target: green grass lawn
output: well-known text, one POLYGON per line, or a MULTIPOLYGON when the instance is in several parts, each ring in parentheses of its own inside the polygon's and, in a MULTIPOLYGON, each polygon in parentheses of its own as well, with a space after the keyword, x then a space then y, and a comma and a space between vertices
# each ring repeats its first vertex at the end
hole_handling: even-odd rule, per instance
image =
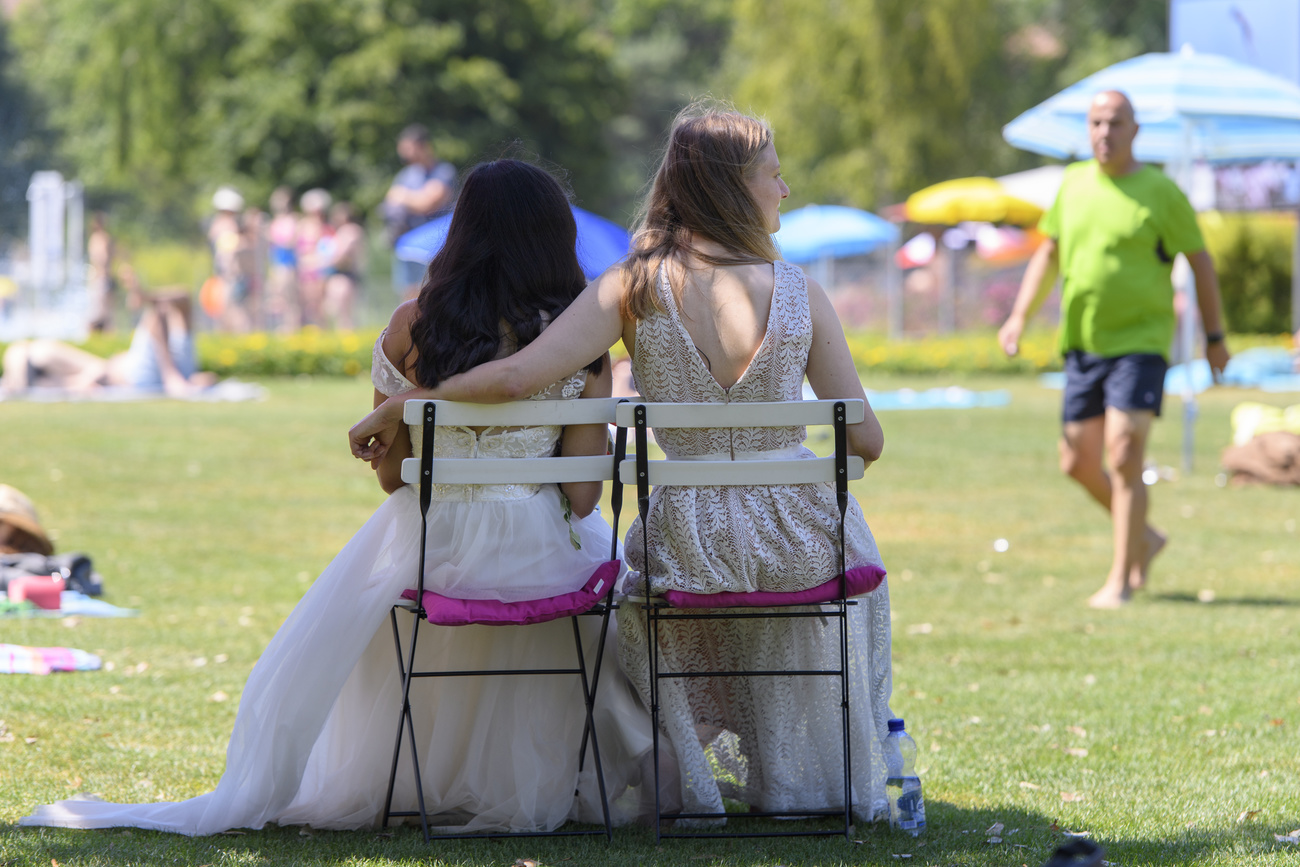
MULTIPOLYGON (((348 455, 344 432, 370 405, 364 380, 272 380, 264 404, 0 404, 0 479, 31 494, 62 549, 90 552, 105 579, 106 600, 141 610, 139 619, 0 620, 0 642, 81 647, 103 655, 105 671, 40 677, 0 675, 0 865, 451 864, 688 864, 763 865, 866 863, 954 865, 1040 865, 1066 831, 1087 832, 1105 845, 1113 864, 1300 864, 1300 847, 1274 841, 1300 824, 1300 491, 1216 486, 1217 454, 1229 439, 1228 412, 1239 399, 1295 400, 1227 390, 1202 397, 1195 471, 1153 488, 1153 517, 1172 539, 1141 598, 1117 613, 1089 611, 1082 601, 1103 582, 1110 556, 1109 526, 1102 512, 1055 470, 1058 395, 1026 379, 964 379, 973 388, 1011 388, 1013 403, 998 409, 885 413, 886 455, 855 488, 889 566, 894 622, 894 709, 919 742, 930 828, 919 840, 859 825, 856 840, 653 841, 647 829, 622 829, 614 840, 471 842, 424 846, 416 832, 303 833, 291 828, 196 839, 139 831, 79 832, 13 826, 34 805, 92 790, 111 800, 179 799, 203 793, 216 784, 243 683, 257 656, 309 583, 383 498, 367 468, 348 455), (984 832, 997 821, 1005 827, 997 844, 984 832)), ((1175 397, 1155 431, 1152 455, 1160 465, 1179 465, 1180 405, 1175 397)), ((875 389, 948 383, 884 377, 867 383, 875 389)))

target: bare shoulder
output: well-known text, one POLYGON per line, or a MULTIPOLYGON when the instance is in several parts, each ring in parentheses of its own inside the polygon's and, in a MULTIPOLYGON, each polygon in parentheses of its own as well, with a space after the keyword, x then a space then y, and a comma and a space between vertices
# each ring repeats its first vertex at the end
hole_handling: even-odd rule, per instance
POLYGON ((588 285, 587 290, 595 292, 598 297, 616 297, 621 298, 626 286, 622 262, 610 267, 600 274, 588 285))
POLYGON ((418 317, 419 309, 416 301, 412 299, 404 302, 395 309, 385 332, 382 345, 385 354, 400 370, 406 366, 405 362, 412 348, 411 327, 418 317))
POLYGON ((810 311, 814 319, 828 311, 833 315, 834 310, 830 300, 825 291, 817 281, 810 277, 805 277, 806 290, 810 311))

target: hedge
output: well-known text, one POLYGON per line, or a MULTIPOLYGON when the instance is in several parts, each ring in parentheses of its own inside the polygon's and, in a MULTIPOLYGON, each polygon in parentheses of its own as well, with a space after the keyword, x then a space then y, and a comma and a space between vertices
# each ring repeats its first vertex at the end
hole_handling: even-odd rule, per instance
MULTIPOLYGON (((1061 359, 1056 352, 1054 332, 1043 330, 1025 334, 1018 357, 1009 360, 1001 352, 991 331, 890 341, 877 333, 853 331, 845 335, 857 369, 865 375, 875 372, 913 375, 1032 374, 1061 369, 1061 359)), ((256 333, 244 335, 204 333, 196 337, 200 366, 221 376, 242 378, 301 375, 356 376, 368 373, 377 330, 354 332, 326 332, 310 327, 290 335, 256 333)), ((1289 335, 1230 335, 1229 347, 1236 352, 1251 346, 1290 346, 1289 335)), ((129 335, 114 334, 93 336, 82 347, 104 357, 127 348, 129 335)), ((614 350, 615 357, 624 355, 621 343, 614 350)))

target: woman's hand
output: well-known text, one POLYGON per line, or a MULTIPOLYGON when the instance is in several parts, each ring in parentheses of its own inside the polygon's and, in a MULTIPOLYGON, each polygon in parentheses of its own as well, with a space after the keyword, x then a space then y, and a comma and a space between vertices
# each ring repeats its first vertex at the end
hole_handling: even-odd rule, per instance
POLYGON ((408 396, 417 397, 417 392, 413 391, 390 397, 350 429, 349 434, 349 441, 351 452, 356 458, 372 462, 382 459, 388 451, 401 428, 403 421, 404 403, 408 396))

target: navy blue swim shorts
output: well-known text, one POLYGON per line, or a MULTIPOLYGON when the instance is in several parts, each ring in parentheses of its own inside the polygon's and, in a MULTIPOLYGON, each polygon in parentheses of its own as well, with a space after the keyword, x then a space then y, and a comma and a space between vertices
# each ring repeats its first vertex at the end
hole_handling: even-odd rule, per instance
POLYGON ((1062 417, 1065 422, 1081 421, 1103 415, 1107 406, 1122 410, 1148 410, 1160 416, 1165 376, 1168 368, 1168 362, 1159 354, 1133 354, 1115 357, 1103 357, 1077 350, 1066 352, 1065 361, 1066 380, 1062 417))

